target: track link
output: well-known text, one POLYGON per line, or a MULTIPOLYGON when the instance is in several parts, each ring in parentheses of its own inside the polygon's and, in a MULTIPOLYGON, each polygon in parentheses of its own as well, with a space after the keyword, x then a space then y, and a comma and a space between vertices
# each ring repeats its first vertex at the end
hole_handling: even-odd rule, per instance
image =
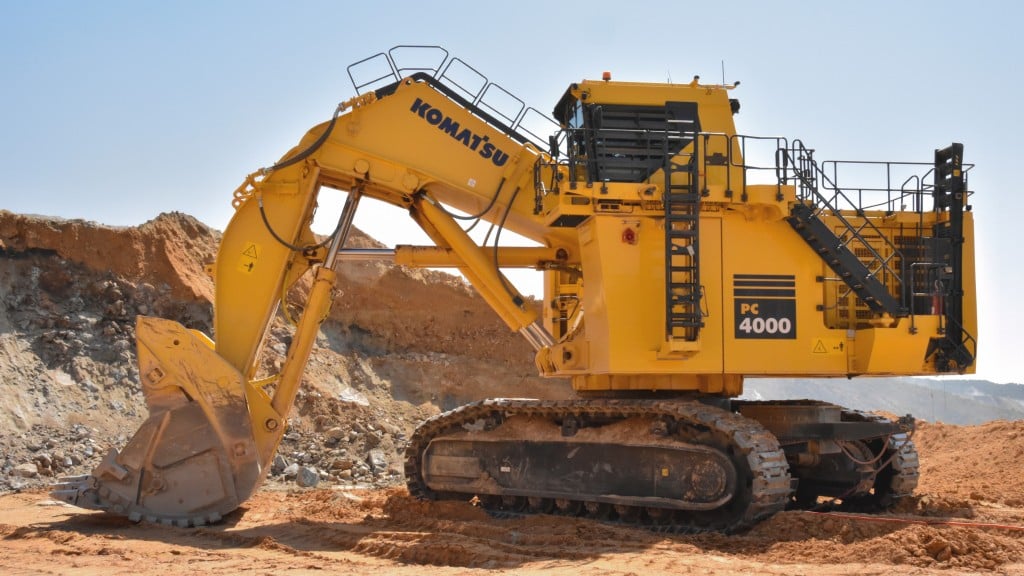
POLYGON ((410 494, 427 499, 453 499, 470 500, 478 495, 470 493, 434 492, 423 479, 422 456, 432 440, 468 429, 480 430, 484 434, 514 416, 541 418, 561 424, 567 421, 584 423, 621 421, 632 418, 654 418, 673 423, 685 435, 688 431, 694 435, 688 441, 710 436, 727 445, 740 465, 736 493, 728 503, 715 510, 700 511, 676 510, 647 506, 609 506, 603 503, 560 499, 556 506, 534 506, 528 498, 485 497, 479 500, 490 510, 516 515, 527 509, 537 512, 557 511, 561 513, 650 525, 660 530, 675 532, 732 531, 743 529, 785 508, 790 499, 791 481, 785 456, 774 436, 755 421, 731 412, 693 401, 647 400, 581 400, 547 401, 511 399, 493 399, 469 404, 427 420, 413 433, 406 451, 405 470, 410 494))

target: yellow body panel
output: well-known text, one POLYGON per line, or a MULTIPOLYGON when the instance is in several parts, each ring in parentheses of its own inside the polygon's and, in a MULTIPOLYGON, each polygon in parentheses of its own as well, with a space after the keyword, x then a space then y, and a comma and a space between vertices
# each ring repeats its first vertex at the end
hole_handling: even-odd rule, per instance
MULTIPOLYGON (((698 342, 673 353, 664 338, 664 281, 663 224, 656 218, 593 216, 579 226, 583 267, 587 273, 583 301, 585 336, 555 347, 556 357, 564 350, 574 350, 571 361, 560 362, 558 374, 573 376, 578 389, 592 391, 611 385, 607 378, 582 378, 582 374, 632 376, 615 389, 689 389, 713 392, 714 385, 697 378, 658 379, 645 386, 637 375, 774 376, 926 375, 938 373, 925 358, 930 338, 941 333, 939 315, 921 315, 911 318, 883 319, 880 326, 853 328, 827 326, 822 308, 834 284, 821 280, 831 274, 820 258, 795 234, 772 204, 758 208, 748 204, 743 210, 707 211, 701 219, 701 259, 705 322, 698 342), (788 277, 794 293, 783 297, 744 297, 737 294, 737 277, 767 278, 788 277), (621 237, 628 228, 636 233, 636 243, 625 243, 621 237), (743 338, 744 318, 751 319, 749 331, 743 338), (608 305, 628 301, 630 306, 608 305)), ((976 331, 976 319, 969 315, 964 326, 969 333, 976 331)), ((973 287, 973 262, 969 263, 965 284, 973 287)), ((964 307, 974 311, 973 298, 964 307)))

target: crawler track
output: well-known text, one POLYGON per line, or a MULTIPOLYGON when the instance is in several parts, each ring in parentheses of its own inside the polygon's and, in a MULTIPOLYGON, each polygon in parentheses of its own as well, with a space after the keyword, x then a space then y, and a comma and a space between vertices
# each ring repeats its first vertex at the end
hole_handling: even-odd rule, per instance
MULTIPOLYGON (((882 457, 876 474, 873 491, 869 498, 862 498, 860 503, 883 509, 893 506, 901 499, 912 495, 919 481, 919 459, 917 450, 912 438, 912 432, 893 433, 887 440, 876 440, 870 448, 876 453, 883 448, 885 452, 882 457)), ((880 416, 852 410, 843 410, 842 417, 844 421, 890 422, 889 420, 880 416)))
MULTIPOLYGON (((552 512, 655 526, 662 530, 683 532, 706 531, 733 531, 744 528, 785 508, 790 499, 791 481, 785 456, 774 436, 756 422, 731 412, 693 401, 636 400, 583 400, 549 401, 498 399, 470 404, 432 418, 421 425, 411 438, 406 453, 405 470, 410 493, 421 498, 467 500, 479 496, 482 504, 498 513, 519 514, 525 511, 552 512), (482 438, 501 433, 501 426, 515 418, 526 418, 565 430, 563 442, 571 442, 576 427, 593 429, 599 435, 602 429, 616 423, 630 422, 655 423, 646 432, 652 440, 690 446, 698 445, 728 456, 736 470, 735 488, 728 501, 712 510, 677 510, 671 506, 629 505, 627 497, 619 504, 583 499, 561 498, 554 500, 537 496, 481 494, 432 490, 423 478, 423 455, 432 441, 464 436, 468 430, 482 438)), ((528 433, 516 441, 527 444, 537 439, 528 433)))

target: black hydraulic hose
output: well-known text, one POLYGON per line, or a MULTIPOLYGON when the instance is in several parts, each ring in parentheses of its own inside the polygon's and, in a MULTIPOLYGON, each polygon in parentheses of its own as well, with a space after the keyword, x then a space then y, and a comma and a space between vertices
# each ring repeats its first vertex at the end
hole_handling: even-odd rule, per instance
MULTIPOLYGON (((516 198, 521 188, 516 187, 512 194, 508 204, 496 231, 494 244, 493 255, 495 269, 502 284, 506 291, 513 299, 522 300, 505 279, 500 270, 499 259, 499 245, 500 235, 516 198)), ((516 304, 521 304, 521 301, 516 304)))
POLYGON ((478 220, 481 218, 491 210, 500 194, 502 188, 505 182, 505 178, 503 176, 497 188, 491 198, 488 205, 483 210, 476 214, 472 215, 458 215, 450 212, 440 203, 436 204, 443 213, 455 219, 462 220, 478 220))
POLYGON ((332 118, 329 124, 321 136, 303 151, 290 158, 283 160, 276 164, 263 170, 264 174, 290 166, 309 157, 314 152, 323 144, 330 135, 335 127, 336 121, 343 109, 343 106, 339 105, 336 109, 332 118))
POLYGON ((272 227, 267 217, 261 196, 258 199, 258 206, 263 223, 268 231, 277 242, 289 249, 298 252, 304 252, 308 250, 316 250, 329 244, 332 239, 340 230, 341 224, 340 220, 334 231, 320 243, 303 247, 296 246, 281 238, 272 227))
MULTIPOLYGON (((334 129, 337 119, 343 110, 343 106, 339 105, 336 109, 329 124, 321 135, 309 147, 292 157, 281 161, 268 168, 262 170, 264 175, 276 170, 290 166, 307 158, 322 146, 334 129)), ((261 217, 266 229, 277 242, 293 251, 300 252, 319 249, 327 245, 340 229, 340 222, 331 235, 321 242, 314 245, 303 247, 296 246, 281 238, 272 227, 267 217, 262 198, 258 196, 258 204, 261 217)))

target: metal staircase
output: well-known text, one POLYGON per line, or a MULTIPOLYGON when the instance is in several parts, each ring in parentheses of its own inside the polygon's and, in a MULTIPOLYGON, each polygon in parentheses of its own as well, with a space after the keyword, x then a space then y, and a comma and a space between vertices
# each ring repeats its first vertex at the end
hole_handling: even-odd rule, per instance
MULTIPOLYGON (((873 269, 864 263, 849 247, 851 242, 838 236, 818 217, 815 209, 807 204, 800 203, 793 206, 788 222, 807 243, 872 311, 879 314, 888 313, 894 316, 904 316, 908 313, 902 304, 875 275, 880 266, 873 269)), ((865 243, 862 238, 853 231, 849 238, 865 243)))
POLYGON ((900 317, 909 315, 909 309, 902 299, 902 276, 896 268, 900 253, 899 248, 866 217, 859 218, 856 224, 842 214, 836 204, 843 192, 832 184, 830 188, 836 192, 831 199, 820 192, 818 185, 819 180, 829 181, 813 157, 813 151, 804 147, 800 141, 794 141, 793 145, 784 151, 794 170, 799 187, 798 202, 794 204, 787 220, 791 226, 873 313, 900 317), (819 216, 830 215, 830 220, 839 223, 838 233, 819 216), (885 250, 878 250, 879 241, 884 246, 885 250))
POLYGON ((680 157, 673 158, 666 149, 665 160, 665 184, 664 189, 665 225, 666 333, 669 339, 678 338, 688 341, 696 341, 703 323, 701 308, 701 293, 699 255, 700 194, 695 159, 700 157, 697 148, 699 139, 694 139, 694 154, 683 162, 680 157), (684 178, 676 177, 684 173, 684 178))

